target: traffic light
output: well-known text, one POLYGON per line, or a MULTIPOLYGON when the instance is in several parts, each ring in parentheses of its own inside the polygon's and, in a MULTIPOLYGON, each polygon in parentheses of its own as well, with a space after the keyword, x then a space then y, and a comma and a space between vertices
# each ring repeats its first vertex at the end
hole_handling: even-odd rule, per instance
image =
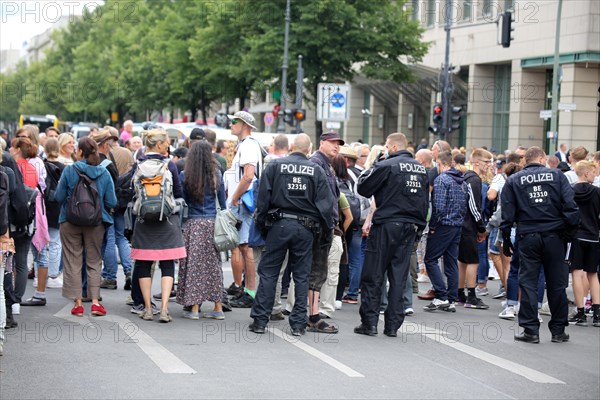
POLYGON ((306 117, 306 110, 304 109, 295 109, 294 111, 293 109, 294 115, 294 119, 297 121, 304 121, 306 117))
POLYGON ((461 117, 462 107, 458 107, 452 106, 451 127, 451 131, 460 129, 460 123, 461 117))
POLYGON ((443 112, 443 108, 441 104, 438 103, 433 106, 432 113, 432 119, 433 125, 429 129, 430 132, 437 133, 440 131, 442 125, 443 115, 442 117, 443 112))
POLYGON ((512 32, 515 30, 512 26, 513 19, 512 18, 512 12, 505 12, 502 14, 501 35, 501 41, 502 47, 506 48, 510 47, 510 42, 514 39, 512 36, 512 32))
POLYGON ((295 110, 289 109, 285 109, 284 112, 284 122, 291 126, 295 125, 294 124, 294 114, 295 110))

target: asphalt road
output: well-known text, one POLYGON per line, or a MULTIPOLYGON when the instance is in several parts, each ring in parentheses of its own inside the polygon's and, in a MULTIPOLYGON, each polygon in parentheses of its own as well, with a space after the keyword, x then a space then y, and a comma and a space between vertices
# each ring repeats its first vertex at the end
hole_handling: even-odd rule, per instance
MULTIPOLYGON (((332 320, 341 329, 338 335, 307 334, 300 338, 291 336, 287 322, 270 323, 267 335, 257 335, 249 331, 249 309, 237 309, 227 314, 224 321, 182 319, 180 306, 171 301, 170 310, 175 320, 170 324, 142 321, 124 304, 127 294, 122 288, 122 272, 118 290, 103 290, 102 294, 108 315, 100 318, 70 316, 71 302, 61 297, 61 290, 48 289, 48 304, 44 307, 22 307, 18 329, 9 330, 0 363, 0 399, 190 399, 194 398, 321 399, 505 399, 596 399, 600 398, 600 328, 569 326, 571 342, 561 344, 551 343, 545 315, 541 330, 541 343, 536 345, 513 342, 516 323, 499 319, 500 301, 485 297, 489 310, 460 309, 452 314, 441 312, 427 313, 421 309, 428 302, 414 299, 415 315, 407 318, 397 339, 382 335, 383 322, 378 337, 355 335, 352 328, 359 323, 358 306, 345 304, 332 320)), ((230 264, 224 263, 226 285, 231 281, 230 264)), ((490 281, 490 292, 495 293, 499 284, 490 281)), ((209 310, 213 305, 205 304, 202 309, 209 310)), ((421 284, 421 290, 427 290, 427 284, 421 284)), ((156 294, 159 280, 154 280, 156 294)))

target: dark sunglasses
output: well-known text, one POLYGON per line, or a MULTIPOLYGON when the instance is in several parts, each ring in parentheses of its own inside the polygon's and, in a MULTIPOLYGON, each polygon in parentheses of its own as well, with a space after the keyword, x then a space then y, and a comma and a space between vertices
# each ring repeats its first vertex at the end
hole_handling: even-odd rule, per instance
POLYGON ((240 121, 236 119, 232 119, 231 121, 231 125, 234 125, 238 123, 239 121, 240 123, 240 121))

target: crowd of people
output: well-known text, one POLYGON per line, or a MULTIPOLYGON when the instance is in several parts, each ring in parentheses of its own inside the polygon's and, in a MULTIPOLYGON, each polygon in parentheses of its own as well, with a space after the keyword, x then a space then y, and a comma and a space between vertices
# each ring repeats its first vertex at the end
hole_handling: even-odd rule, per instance
POLYGON ((217 141, 214 130, 195 128, 180 148, 173 150, 166 131, 152 126, 136 137, 128 120, 122 132, 108 125, 79 140, 52 127, 41 133, 36 125, 23 125, 9 142, 6 133, 0 139, 2 146, 0 176, 0 245, 3 284, 0 299, 0 344, 24 307, 47 305, 46 288, 62 288, 63 296, 73 301, 72 315, 84 316, 86 302, 91 303, 91 316, 106 316, 101 290, 117 290, 118 263, 122 265, 130 310, 146 321, 172 322, 168 301, 174 300, 183 307, 182 318, 223 320, 233 308, 250 308, 250 330, 263 334, 269 321, 288 319, 294 336, 310 332, 337 334, 339 329, 331 322, 337 310, 359 303, 360 322, 354 333, 376 336, 379 314, 384 314, 384 334, 393 338, 407 316, 414 315, 413 295, 430 302, 423 311, 454 313, 459 306, 468 309, 489 309, 482 296, 503 300, 498 318, 517 319, 523 331, 515 335, 515 340, 538 343, 541 315, 551 315, 549 326, 554 343, 570 340, 564 328, 570 324, 600 326, 600 293, 598 277, 600 221, 600 151, 592 154, 582 146, 561 149, 549 157, 539 147, 522 148, 498 154, 485 148, 454 149, 445 141, 415 145, 399 132, 388 136, 384 145, 348 144, 334 131, 324 132, 314 146, 307 134, 297 134, 292 144, 285 135, 277 135, 267 150, 252 135, 255 122, 253 115, 241 110, 230 117, 232 134, 238 138, 234 158, 228 157, 229 142, 217 141), (219 253, 213 243, 217 210, 229 208, 238 220, 239 245, 230 252, 219 253), (231 259, 233 283, 223 286, 222 257, 231 259), (576 311, 569 316, 566 292, 571 272, 576 311), (151 295, 155 263, 161 269, 161 293, 151 295), (501 282, 499 293, 491 294, 487 287, 488 277, 495 271, 501 282), (34 278, 34 294, 24 298, 28 277, 34 278), (417 282, 432 282, 430 291, 419 293, 417 282), (200 312, 204 302, 212 302, 212 311, 200 312), (30 252, 34 267, 27 266, 30 252))

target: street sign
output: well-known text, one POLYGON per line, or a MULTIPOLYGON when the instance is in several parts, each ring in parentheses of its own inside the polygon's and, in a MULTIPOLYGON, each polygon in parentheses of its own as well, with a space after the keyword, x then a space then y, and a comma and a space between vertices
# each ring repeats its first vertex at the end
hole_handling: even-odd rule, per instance
POLYGON ((552 110, 540 110, 540 112, 539 117, 546 120, 551 118, 552 116, 552 110))
POLYGON ((272 113, 270 112, 268 113, 266 113, 264 117, 264 122, 266 126, 271 126, 274 122, 274 117, 272 113))
POLYGON ((568 112, 576 110, 576 104, 574 103, 560 103, 559 101, 558 108, 558 109, 564 111, 568 112))
POLYGON ((318 83, 317 98, 317 121, 326 121, 343 122, 349 120, 350 102, 350 86, 345 84, 327 83, 318 83))

